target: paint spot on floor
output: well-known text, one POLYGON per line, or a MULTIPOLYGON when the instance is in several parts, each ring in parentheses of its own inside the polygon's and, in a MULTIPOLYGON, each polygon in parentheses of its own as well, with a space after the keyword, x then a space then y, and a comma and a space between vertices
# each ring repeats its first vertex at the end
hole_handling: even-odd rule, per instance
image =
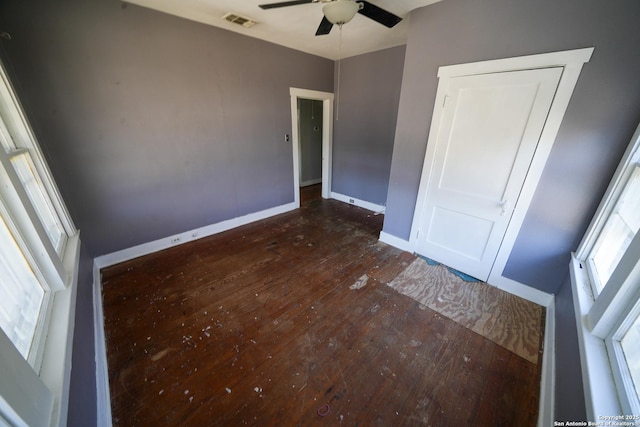
POLYGON ((151 360, 155 362, 163 358, 171 350, 169 349, 165 349, 155 354, 151 357, 151 360))
POLYGON ((367 285, 368 278, 369 278, 367 274, 364 274, 352 285, 348 288, 351 290, 355 290, 363 288, 367 285))

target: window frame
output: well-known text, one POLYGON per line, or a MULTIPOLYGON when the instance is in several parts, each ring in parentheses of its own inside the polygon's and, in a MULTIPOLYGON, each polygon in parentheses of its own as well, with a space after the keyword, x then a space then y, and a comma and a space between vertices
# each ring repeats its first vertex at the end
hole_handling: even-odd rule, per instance
POLYGON ((70 237, 77 233, 66 209, 59 211, 56 206, 63 205, 58 192, 51 194, 48 189, 56 187, 30 127, 3 69, 0 87, 0 127, 8 133, 2 136, 11 151, 5 151, 4 144, 0 151, 0 210, 7 225, 15 240, 43 287, 45 294, 38 321, 36 331, 27 360, 37 373, 40 370, 51 313, 54 294, 66 288, 68 272, 64 269, 64 258, 66 245, 70 237), (42 184, 49 202, 55 210, 55 214, 63 227, 65 236, 58 248, 53 245, 43 223, 12 162, 16 154, 28 152, 35 171, 34 178, 42 184))
MULTIPOLYGON (((612 367, 612 371, 617 391, 619 396, 627 396, 631 393, 635 393, 634 383, 625 360, 624 352, 622 348, 621 341, 631 325, 640 314, 640 293, 637 293, 635 302, 627 313, 619 318, 611 333, 605 339, 605 343, 609 356, 612 367)), ((623 413, 640 415, 640 399, 636 398, 620 398, 623 413)))
MULTIPOLYGON (((0 111, 3 111, 5 120, 5 128, 11 135, 17 151, 24 149, 28 150, 44 186, 68 236, 72 236, 78 232, 73 222, 51 173, 35 136, 8 76, 5 67, 0 62, 0 111)), ((62 256, 64 249, 60 250, 62 256)))
MULTIPOLYGON (((635 158, 636 161, 626 162, 625 168, 618 185, 620 190, 615 192, 615 196, 610 201, 611 207, 607 210, 608 214, 604 218, 601 227, 596 234, 593 244, 590 248, 584 248, 585 255, 583 257, 588 267, 587 269, 590 276, 592 288, 594 295, 600 294, 607 283, 603 283, 596 273, 597 267, 590 254, 600 248, 601 243, 598 239, 606 226, 610 217, 615 213, 618 202, 625 194, 635 174, 640 180, 640 159, 635 158)), ((633 153, 631 153, 631 159, 633 159, 633 153)), ((622 262, 622 258, 618 262, 622 262)))
POLYGON ((42 285, 45 293, 37 328, 27 360, 35 371, 39 371, 42 360, 45 345, 46 325, 50 319, 52 298, 54 293, 65 288, 65 278, 66 274, 61 259, 56 259, 58 255, 52 251, 53 247, 48 240, 48 236, 44 236, 47 240, 43 241, 44 228, 39 232, 40 223, 34 211, 29 213, 31 207, 23 203, 26 193, 20 196, 20 188, 16 187, 17 177, 11 178, 13 171, 6 161, 8 157, 4 152, 0 152, 0 211, 6 224, 39 281, 42 285))
POLYGON ((636 130, 629 144, 589 227, 572 258, 570 271, 577 325, 585 398, 589 420, 598 421, 600 416, 623 415, 638 414, 639 407, 635 392, 630 398, 628 388, 630 378, 619 341, 640 309, 640 231, 635 235, 603 289, 598 293, 590 256, 601 232, 627 185, 632 174, 640 162, 640 124, 636 130))
POLYGON ((79 233, 75 227, 67 210, 23 109, 10 82, 4 65, 0 63, 0 136, 3 140, 0 146, 0 208, 7 226, 34 272, 44 285, 45 297, 38 321, 38 331, 33 343, 29 356, 26 361, 5 334, 0 330, 0 372, 8 373, 0 383, 0 417, 12 425, 65 425, 67 412, 80 249, 79 233), (45 195, 45 199, 59 223, 64 241, 55 247, 12 162, 12 158, 27 152, 33 168, 33 176, 45 195))
MULTIPOLYGON (((35 371, 39 371, 41 364, 44 351, 44 336, 46 324, 49 322, 52 308, 52 297, 53 293, 45 278, 38 268, 31 268, 34 274, 44 292, 35 329, 33 338, 31 342, 29 352, 26 359, 35 371)), ((19 229, 11 219, 11 213, 6 207, 0 195, 0 215, 8 230, 29 266, 37 266, 37 262, 33 256, 29 247, 26 243, 19 229)))

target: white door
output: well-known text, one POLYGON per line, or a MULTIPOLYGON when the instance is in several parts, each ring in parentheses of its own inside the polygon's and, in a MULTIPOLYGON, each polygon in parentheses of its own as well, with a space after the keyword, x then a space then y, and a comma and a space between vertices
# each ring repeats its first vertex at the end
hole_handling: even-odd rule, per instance
POLYGON ((504 236, 538 143, 562 73, 562 67, 466 76, 449 78, 436 135, 435 149, 428 153, 424 167, 430 170, 416 245, 416 252, 483 280, 487 280, 504 236))

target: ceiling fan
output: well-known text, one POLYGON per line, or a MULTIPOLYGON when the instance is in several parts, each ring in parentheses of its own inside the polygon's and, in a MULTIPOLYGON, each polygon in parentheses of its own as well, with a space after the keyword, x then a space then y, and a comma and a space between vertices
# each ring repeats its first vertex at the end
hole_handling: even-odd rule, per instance
POLYGON ((324 3, 323 10, 324 16, 316 32, 316 36, 329 34, 334 24, 341 26, 350 21, 357 12, 389 28, 393 27, 403 19, 367 1, 363 0, 292 0, 282 2, 258 5, 261 9, 267 9, 278 8, 311 3, 324 3))

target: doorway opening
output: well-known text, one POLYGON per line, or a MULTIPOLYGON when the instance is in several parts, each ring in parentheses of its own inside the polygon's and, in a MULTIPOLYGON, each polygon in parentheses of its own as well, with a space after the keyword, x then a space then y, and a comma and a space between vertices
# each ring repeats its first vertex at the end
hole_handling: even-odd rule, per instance
POLYGON ((302 188, 322 183, 322 111, 323 105, 321 100, 298 98, 298 114, 299 134, 300 156, 300 187, 302 188))
POLYGON ((294 193, 294 202, 298 208, 300 204, 300 188, 309 185, 317 185, 321 183, 321 194, 323 198, 330 198, 331 184, 333 105, 334 94, 330 93, 296 88, 290 88, 291 102, 294 193))

